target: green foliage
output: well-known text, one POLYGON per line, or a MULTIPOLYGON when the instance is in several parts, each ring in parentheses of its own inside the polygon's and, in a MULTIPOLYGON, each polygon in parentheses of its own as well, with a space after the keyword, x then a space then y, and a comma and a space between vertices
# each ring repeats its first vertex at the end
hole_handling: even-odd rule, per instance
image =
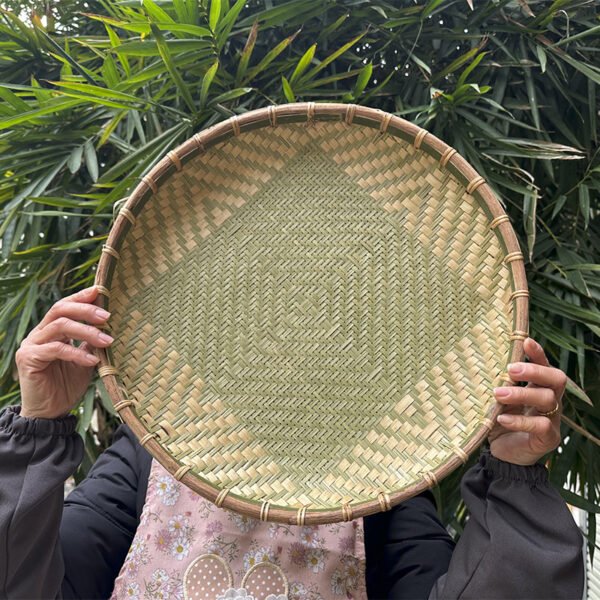
MULTIPOLYGON (((544 345, 552 361, 586 389, 589 399, 572 385, 565 401, 564 441, 559 451, 548 458, 553 483, 565 490, 565 499, 593 513, 599 509, 600 456, 592 440, 600 438, 600 365, 597 354, 600 331, 600 255, 598 109, 598 4, 592 0, 473 0, 473 11, 466 0, 421 0, 396 2, 379 0, 239 0, 231 5, 229 0, 105 0, 52 3, 28 1, 0 14, 0 237, 0 401, 5 404, 20 400, 14 373, 14 353, 24 335, 58 297, 93 281, 101 243, 107 234, 113 207, 126 197, 139 180, 167 152, 198 131, 232 115, 273 103, 313 100, 363 103, 391 111, 424 127, 454 147, 477 168, 504 201, 525 253, 531 292, 531 334, 544 345)), ((86 470, 106 443, 115 420, 103 387, 95 382, 81 404, 81 431, 86 433, 86 470), (96 435, 88 428, 95 409, 100 421, 96 435)), ((462 471, 451 475, 436 492, 444 518, 459 532, 466 516, 456 486, 462 471)))

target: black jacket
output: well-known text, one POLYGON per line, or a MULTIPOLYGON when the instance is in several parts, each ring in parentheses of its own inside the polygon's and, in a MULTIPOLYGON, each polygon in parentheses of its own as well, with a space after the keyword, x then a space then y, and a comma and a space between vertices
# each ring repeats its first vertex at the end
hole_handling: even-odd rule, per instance
MULTIPOLYGON (((364 518, 369 598, 443 600, 450 599, 581 599, 583 591, 582 535, 557 491, 548 484, 545 466, 521 467, 500 461, 484 450, 478 463, 462 478, 461 491, 471 516, 456 548, 437 517, 431 493, 421 494, 387 512, 364 518)), ((54 420, 19 417, 20 407, 9 407, 0 412, 0 598, 108 598, 135 533, 145 499, 151 459, 126 426, 119 427, 112 446, 97 460, 86 479, 63 501, 63 484, 83 458, 83 442, 75 431, 76 419, 71 416, 54 420)))

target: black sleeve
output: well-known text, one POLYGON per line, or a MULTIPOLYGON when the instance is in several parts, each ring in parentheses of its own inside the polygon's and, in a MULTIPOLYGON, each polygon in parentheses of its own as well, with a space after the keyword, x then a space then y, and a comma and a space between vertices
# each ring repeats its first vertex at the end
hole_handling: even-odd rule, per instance
POLYGON ((72 416, 59 419, 24 418, 19 415, 20 407, 10 406, 0 411, 0 598, 22 599, 41 598, 59 598, 64 572, 63 560, 58 542, 59 528, 63 507, 64 482, 75 470, 83 457, 83 442, 75 431, 76 419, 72 416))
POLYGON ((546 468, 539 464, 525 467, 503 462, 484 450, 478 463, 467 472, 461 481, 461 492, 470 514, 469 520, 453 554, 447 574, 440 578, 431 591, 430 600, 476 599, 579 600, 583 597, 584 583, 583 537, 565 503, 558 492, 548 481, 546 468))
POLYGON ((390 511, 364 517, 367 593, 370 600, 394 599, 401 600, 426 600, 432 587, 437 579, 447 571, 454 547, 454 542, 438 518, 432 493, 426 492, 399 504, 390 511))
POLYGON ((151 461, 150 455, 137 443, 133 434, 127 426, 121 425, 116 431, 112 445, 98 458, 85 480, 78 485, 65 501, 60 533, 61 546, 66 568, 63 586, 63 598, 107 598, 111 595, 114 583, 124 561, 138 525, 145 497, 151 461))

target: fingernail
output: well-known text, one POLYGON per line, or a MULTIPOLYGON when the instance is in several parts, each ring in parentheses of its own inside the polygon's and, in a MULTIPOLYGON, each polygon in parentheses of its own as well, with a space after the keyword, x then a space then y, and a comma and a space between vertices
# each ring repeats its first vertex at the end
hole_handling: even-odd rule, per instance
POLYGON ((497 417, 498 422, 509 425, 509 424, 513 423, 514 419, 515 418, 511 415, 506 414, 502 414, 497 417))
POLYGON ((96 309, 95 313, 97 317, 102 319, 106 319, 110 316, 110 312, 107 311, 103 309, 99 308, 100 309, 96 309))
POLYGON ((513 374, 519 374, 523 372, 523 367, 521 364, 517 363, 512 363, 508 365, 508 371, 513 374))
POLYGON ((87 354, 86 357, 86 361, 91 365, 96 364, 98 361, 99 363, 99 358, 91 354, 87 354))
POLYGON ((104 333, 99 333, 98 338, 102 341, 106 343, 111 343, 115 340, 112 337, 104 333))
POLYGON ((497 397, 508 397, 510 394, 510 389, 506 387, 496 387, 498 388, 494 388, 494 392, 497 397))

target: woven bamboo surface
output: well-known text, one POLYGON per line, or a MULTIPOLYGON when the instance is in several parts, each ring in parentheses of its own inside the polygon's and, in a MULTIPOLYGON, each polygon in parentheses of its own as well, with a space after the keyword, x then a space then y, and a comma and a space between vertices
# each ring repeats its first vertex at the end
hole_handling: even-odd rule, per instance
POLYGON ((203 131, 164 157, 138 185, 115 220, 101 258, 96 280, 102 291, 99 303, 112 312, 108 326, 115 340, 110 350, 99 350, 101 375, 121 417, 129 424, 144 446, 181 481, 218 505, 258 518, 297 524, 342 521, 386 509, 434 484, 467 459, 487 434, 498 411, 491 388, 509 382, 506 363, 522 359, 527 326, 528 295, 522 256, 509 220, 486 182, 453 150, 429 133, 388 113, 351 105, 302 103, 252 111, 203 131))

